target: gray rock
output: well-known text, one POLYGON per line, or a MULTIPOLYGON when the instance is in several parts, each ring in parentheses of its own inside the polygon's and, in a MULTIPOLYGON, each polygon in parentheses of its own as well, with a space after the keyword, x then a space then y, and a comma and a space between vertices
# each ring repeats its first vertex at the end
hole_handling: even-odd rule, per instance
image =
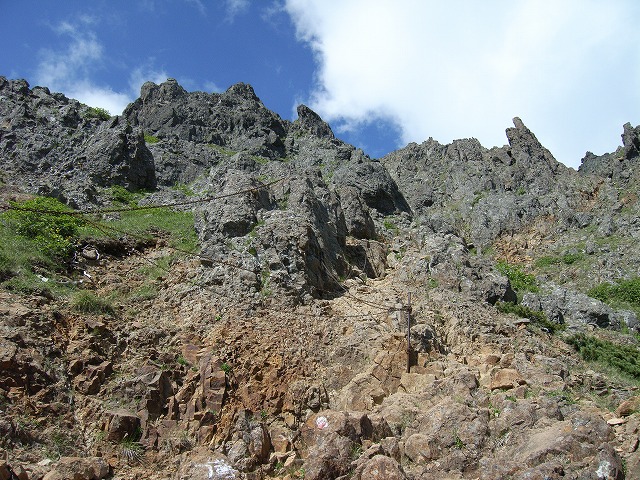
POLYGON ((587 325, 593 325, 604 328, 619 328, 621 319, 626 318, 631 324, 636 325, 638 320, 632 320, 631 314, 627 317, 615 314, 613 310, 602 302, 586 295, 555 286, 549 292, 541 293, 528 293, 523 296, 522 305, 532 309, 543 311, 551 321, 566 325, 572 328, 581 328, 587 325))

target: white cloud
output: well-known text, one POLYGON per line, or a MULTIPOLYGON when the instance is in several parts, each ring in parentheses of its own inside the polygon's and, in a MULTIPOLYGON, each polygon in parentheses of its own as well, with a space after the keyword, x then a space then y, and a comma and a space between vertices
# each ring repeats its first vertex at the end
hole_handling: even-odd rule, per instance
POLYGON ((158 84, 165 82, 169 76, 164 70, 158 70, 154 68, 152 62, 142 67, 136 68, 131 74, 129 80, 130 91, 133 97, 136 98, 140 95, 140 89, 143 84, 148 81, 158 84))
POLYGON ((198 10, 201 15, 206 15, 206 8, 202 1, 200 0, 185 0, 187 1, 187 3, 191 4, 198 10))
POLYGON ((90 106, 105 108, 113 115, 120 115, 124 109, 133 99, 127 94, 116 92, 108 87, 102 87, 80 81, 71 86, 65 93, 68 97, 74 98, 90 106))
POLYGON ((489 0, 484 2, 423 0, 286 0, 285 6, 296 27, 299 39, 311 45, 317 60, 317 87, 308 102, 326 119, 350 129, 377 117, 390 120, 400 126, 404 142, 420 142, 431 136, 442 142, 464 137, 476 136, 485 146, 506 144, 504 129, 511 126, 511 117, 519 116, 560 161, 576 166, 586 150, 602 153, 616 149, 624 121, 640 123, 640 64, 638 57, 640 8, 634 0, 613 0, 605 3, 594 0, 523 0, 519 1, 489 0))
POLYGON ((88 105, 107 109, 112 115, 119 115, 129 103, 139 96, 140 88, 145 81, 164 82, 169 76, 166 71, 155 69, 152 58, 143 66, 132 70, 129 79, 129 90, 118 92, 109 86, 98 83, 92 78, 100 75, 105 69, 104 48, 93 32, 88 28, 96 22, 92 17, 81 17, 77 23, 63 22, 51 28, 60 35, 71 37, 66 48, 59 51, 48 49, 41 51, 36 76, 38 84, 49 87, 52 91, 59 91, 88 105))
POLYGON ((229 21, 233 21, 236 15, 243 13, 249 8, 250 4, 250 0, 225 0, 226 8, 229 21))

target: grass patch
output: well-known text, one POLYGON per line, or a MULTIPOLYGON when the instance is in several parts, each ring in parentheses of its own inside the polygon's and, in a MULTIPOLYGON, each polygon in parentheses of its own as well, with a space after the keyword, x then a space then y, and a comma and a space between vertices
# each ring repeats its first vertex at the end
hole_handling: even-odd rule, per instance
POLYGON ((176 211, 169 208, 156 208, 147 210, 138 210, 122 212, 119 220, 106 223, 119 230, 129 232, 135 235, 145 237, 150 237, 161 232, 168 235, 170 246, 191 252, 197 251, 198 240, 194 225, 194 212, 176 211))
POLYGON ((10 204, 13 209, 6 212, 3 217, 7 224, 15 233, 33 241, 38 250, 50 258, 55 257, 62 258, 66 257, 71 253, 73 245, 73 239, 84 222, 79 217, 67 214, 74 211, 54 198, 38 197, 22 202, 11 202, 10 204))
POLYGON ((386 219, 383 222, 383 227, 394 234, 396 234, 399 232, 399 228, 397 226, 392 220, 386 219))
POLYGON ((111 201, 122 204, 123 205, 135 207, 141 195, 140 194, 136 194, 119 185, 114 185, 107 189, 108 196, 111 201))
POLYGON ((629 280, 619 281, 614 284, 604 283, 590 289, 586 294, 601 301, 615 308, 630 308, 638 313, 640 312, 640 278, 637 277, 629 280))
POLYGON ((640 351, 636 346, 620 344, 590 336, 583 333, 578 333, 566 339, 567 343, 574 347, 585 361, 595 363, 605 368, 613 371, 630 380, 637 383, 640 379, 640 351))
POLYGON ((541 268, 558 265, 571 265, 584 259, 584 254, 580 253, 566 253, 560 256, 544 256, 539 258, 535 261, 535 265, 537 268, 541 268))
POLYGON ((498 261, 496 265, 497 270, 508 278, 513 289, 519 293, 526 292, 530 292, 534 293, 539 291, 536 279, 534 275, 526 273, 519 266, 510 264, 504 261, 498 261))
POLYGON ((74 295, 71 301, 71 305, 74 310, 84 313, 102 314, 115 315, 115 310, 111 302, 103 298, 99 297, 93 292, 86 290, 81 290, 74 295))
POLYGON ((146 143, 150 144, 154 144, 159 142, 161 140, 157 137, 149 134, 144 133, 144 139, 146 143))
POLYGON ((24 202, 13 202, 9 205, 15 208, 0 215, 0 281, 5 289, 25 294, 65 294, 73 287, 63 277, 74 246, 75 239, 83 224, 80 218, 64 214, 72 210, 55 199, 43 197, 38 197, 24 202))
POLYGON ((158 296, 158 289, 156 285, 149 283, 145 283, 140 287, 134 290, 128 297, 129 301, 139 302, 141 301, 152 300, 158 296))
MULTIPOLYGON (((120 236, 124 233, 141 238, 163 237, 171 247, 194 253, 198 250, 198 238, 194 226, 194 216, 192 212, 175 211, 169 208, 124 211, 119 213, 116 218, 92 222, 73 214, 73 210, 53 198, 37 197, 24 202, 10 203, 13 208, 0 215, 0 282, 4 288, 27 294, 50 292, 54 294, 67 294, 76 289, 68 279, 69 262, 76 246, 81 239, 120 236)), ((108 190, 110 198, 115 202, 128 206, 135 206, 143 194, 130 192, 121 186, 114 186, 108 190)), ((140 292, 143 297, 151 296, 153 292, 140 292)))
POLYGON ((510 314, 513 314, 519 317, 528 319, 539 327, 547 329, 551 333, 553 334, 566 328, 564 324, 559 324, 549 320, 544 312, 540 311, 536 311, 522 305, 509 302, 497 302, 495 305, 499 312, 510 314))
POLYGON ((226 156, 232 156, 238 153, 237 151, 229 150, 222 146, 216 144, 210 143, 206 145, 213 149, 226 156))
POLYGON ((577 403, 577 399, 570 391, 564 390, 551 390, 545 392, 544 395, 551 398, 555 398, 563 400, 567 405, 573 405, 577 403))

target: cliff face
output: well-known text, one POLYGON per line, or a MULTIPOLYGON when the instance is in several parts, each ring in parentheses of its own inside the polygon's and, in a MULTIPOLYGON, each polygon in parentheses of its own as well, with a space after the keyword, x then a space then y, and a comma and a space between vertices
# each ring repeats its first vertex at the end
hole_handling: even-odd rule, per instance
MULTIPOLYGON (((586 156, 578 172, 560 165, 518 117, 507 131, 508 145, 487 149, 473 138, 442 145, 431 138, 376 159, 336 138, 328 124, 302 104, 293 123, 266 109, 249 84, 236 84, 220 95, 186 91, 175 81, 143 84, 140 97, 115 118, 48 90, 0 77, 0 207, 33 194, 51 196, 82 210, 113 207, 115 185, 136 193, 139 206, 166 205, 194 213, 198 255, 172 250, 167 232, 152 230, 152 238, 141 239, 134 230, 76 240, 74 258, 56 272, 72 286, 118 302, 111 310, 81 312, 68 298, 42 288, 32 295, 18 294, 6 280, 19 275, 2 266, 8 250, 0 250, 0 409, 0 448, 8 453, 8 464, 0 462, 0 479, 20 470, 30 478, 95 478, 176 478, 624 478, 632 478, 639 464, 637 399, 632 384, 586 366, 567 342, 574 333, 588 333, 637 349, 636 338, 619 332, 638 329, 638 320, 628 304, 613 307, 585 294, 595 285, 640 277, 638 194, 640 127, 624 126, 621 146, 614 154, 586 156), (405 345, 409 310, 411 351, 405 345), (520 319, 500 305, 525 314, 520 319), (165 268, 148 272, 164 259, 165 268), (562 326, 567 334, 551 335, 562 326)), ((123 213, 117 205, 96 219, 104 226, 123 213)), ((45 279, 48 266, 34 262, 33 273, 45 279)))

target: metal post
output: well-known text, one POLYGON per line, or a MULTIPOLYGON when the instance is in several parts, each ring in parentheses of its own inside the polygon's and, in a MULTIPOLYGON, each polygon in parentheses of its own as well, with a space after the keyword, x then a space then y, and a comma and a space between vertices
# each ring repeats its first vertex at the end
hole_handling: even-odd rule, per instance
POLYGON ((411 294, 409 291, 408 295, 407 310, 406 308, 407 314, 407 373, 410 373, 411 359, 411 294))

